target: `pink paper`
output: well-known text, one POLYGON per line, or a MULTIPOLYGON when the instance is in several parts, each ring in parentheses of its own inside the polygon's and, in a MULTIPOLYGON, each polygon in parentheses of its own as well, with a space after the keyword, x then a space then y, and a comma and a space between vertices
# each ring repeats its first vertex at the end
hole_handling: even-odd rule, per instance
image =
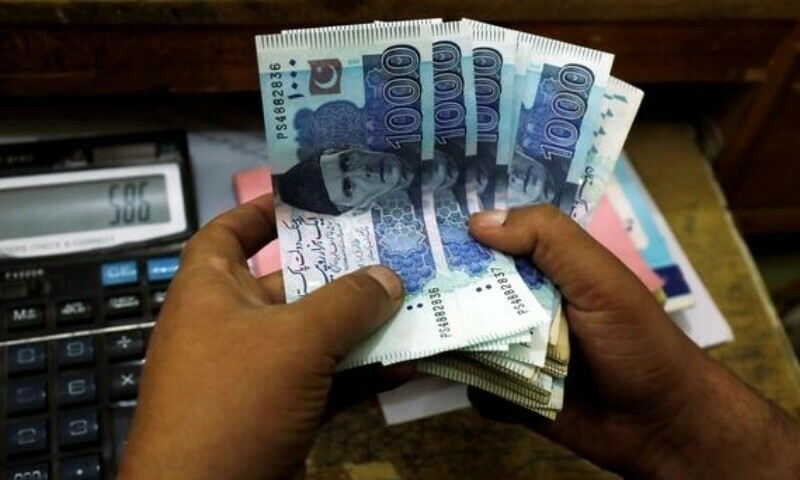
POLYGON ((616 212, 605 194, 601 199, 587 227, 587 231, 598 241, 609 250, 629 268, 645 285, 652 292, 656 292, 663 287, 664 281, 650 269, 638 251, 616 212))
MULTIPOLYGON (((267 167, 262 167, 241 171, 236 173, 233 178, 234 189, 238 204, 245 203, 261 195, 272 192, 272 186, 271 173, 267 167)), ((281 269, 280 252, 277 239, 270 243, 258 252, 250 259, 251 269, 256 276, 263 276, 281 269)))

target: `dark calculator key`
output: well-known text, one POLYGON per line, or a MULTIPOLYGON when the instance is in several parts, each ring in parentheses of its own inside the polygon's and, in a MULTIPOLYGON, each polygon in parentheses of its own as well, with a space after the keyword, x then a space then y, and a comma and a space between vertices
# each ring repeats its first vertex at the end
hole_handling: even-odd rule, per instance
POLYGON ((52 289, 52 285, 51 282, 44 278, 40 278, 36 279, 31 279, 27 281, 27 285, 29 290, 29 295, 36 295, 40 296, 45 295, 49 295, 52 289))
POLYGON ((114 462, 115 468, 118 470, 121 463, 122 454, 127 443, 127 438, 134 412, 134 408, 121 408, 112 411, 112 434, 114 462))
POLYGON ((134 366, 119 367, 110 369, 110 388, 111 398, 115 400, 135 397, 137 393, 141 374, 141 365, 134 366))
POLYGON ((106 300, 105 310, 108 317, 115 317, 139 315, 142 308, 140 295, 131 293, 129 294, 121 294, 107 297, 106 300))
POLYGON ((9 480, 47 480, 49 477, 49 469, 46 463, 35 464, 15 467, 9 470, 7 478, 9 480))
POLYGON ((161 308, 165 300, 167 289, 159 289, 151 291, 151 304, 153 312, 158 312, 161 308))
POLYGON ((94 373, 81 373, 62 376, 58 381, 57 396, 59 406, 72 405, 85 402, 90 402, 96 400, 97 393, 96 379, 94 373))
POLYGON ((44 306, 40 305, 28 305, 24 306, 19 306, 8 309, 5 316, 5 325, 8 330, 35 328, 43 327, 45 323, 45 313, 44 306))
POLYGON ((26 298, 29 294, 28 284, 25 282, 7 282, 3 283, 0 283, 0 301, 5 301, 26 298))
POLYGON ((109 359, 114 360, 133 358, 139 358, 143 357, 144 351, 144 336, 141 330, 127 331, 108 334, 106 338, 107 342, 107 350, 109 359))
POLYGON ((101 479, 101 464, 98 456, 88 456, 62 460, 60 468, 60 480, 97 480, 101 479))
POLYGON ((93 316, 93 310, 91 302, 88 300, 75 300, 58 304, 56 311, 57 324, 76 323, 92 320, 93 316))
POLYGON ((45 344, 41 343, 15 345, 7 347, 7 356, 8 372, 12 374, 26 372, 36 372, 45 370, 47 365, 47 357, 45 344))
POLYGON ((99 437, 99 430, 98 415, 97 411, 81 411, 77 412, 62 413, 59 417, 58 428, 59 429, 58 436, 60 447, 66 447, 81 446, 96 443, 99 437))
POLYGON ((13 455, 27 453, 35 453, 45 451, 47 447, 47 423, 45 419, 41 418, 25 419, 8 422, 6 429, 6 445, 8 454, 13 455))
POLYGON ((41 379, 24 379, 9 382, 8 386, 7 407, 8 413, 14 413, 27 412, 44 409, 46 407, 47 391, 47 386, 45 380, 41 379))
POLYGON ((91 363, 95 361, 95 342, 94 337, 87 336, 59 340, 57 344, 57 360, 59 367, 66 367, 91 363))

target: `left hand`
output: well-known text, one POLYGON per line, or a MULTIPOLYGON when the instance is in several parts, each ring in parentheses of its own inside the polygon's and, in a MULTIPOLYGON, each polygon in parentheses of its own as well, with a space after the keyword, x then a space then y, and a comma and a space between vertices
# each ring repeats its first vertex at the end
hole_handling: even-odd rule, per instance
POLYGON ((180 270, 171 284, 147 353, 137 409, 120 473, 119 479, 286 478, 302 473, 304 461, 326 412, 399 384, 413 374, 413 366, 406 364, 389 369, 363 368, 334 375, 335 368, 349 350, 391 317, 403 301, 402 281, 385 267, 368 267, 338 279, 297 302, 285 305, 281 272, 257 279, 249 271, 245 260, 276 236, 271 196, 264 196, 221 215, 199 231, 184 249, 180 270))

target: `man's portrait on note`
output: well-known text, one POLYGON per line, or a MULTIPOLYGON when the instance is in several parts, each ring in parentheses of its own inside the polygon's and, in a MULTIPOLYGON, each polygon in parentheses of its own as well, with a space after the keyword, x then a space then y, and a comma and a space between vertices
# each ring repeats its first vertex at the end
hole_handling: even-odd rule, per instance
MULTIPOLYGON (((417 173, 403 158, 392 153, 372 151, 361 147, 353 146, 342 149, 326 149, 316 156, 295 165, 284 174, 277 177, 277 191, 284 202, 297 208, 312 212, 337 216, 347 212, 358 214, 368 210, 375 202, 390 194, 407 191, 413 183, 417 173)), ((437 150, 432 160, 421 162, 421 189, 439 192, 453 187, 459 176, 458 165, 446 154, 437 150)))
POLYGON ((399 156, 392 153, 374 151, 358 146, 351 146, 343 149, 325 149, 315 156, 299 163, 277 178, 277 190, 282 200, 288 204, 307 211, 337 216, 347 212, 361 213, 367 210, 379 199, 391 193, 408 189, 414 181, 415 173, 411 166, 399 156))

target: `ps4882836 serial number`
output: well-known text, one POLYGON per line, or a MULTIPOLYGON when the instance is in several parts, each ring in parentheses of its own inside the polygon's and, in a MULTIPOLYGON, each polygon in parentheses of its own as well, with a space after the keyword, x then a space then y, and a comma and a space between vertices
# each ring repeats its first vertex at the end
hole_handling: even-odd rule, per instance
POLYGON ((268 101, 274 122, 275 135, 278 140, 284 140, 288 139, 287 131, 288 127, 286 114, 284 84, 280 63, 270 63, 269 82, 271 97, 268 101))
POLYGON ((512 306, 518 315, 525 315, 529 312, 525 304, 516 292, 506 276, 504 270, 496 267, 492 267, 491 272, 494 276, 497 283, 500 289, 503 293, 506 299, 512 306))
POLYGON ((442 295, 438 287, 434 287, 427 290, 431 307, 438 330, 440 338, 450 338, 451 334, 449 322, 445 308, 442 295))

